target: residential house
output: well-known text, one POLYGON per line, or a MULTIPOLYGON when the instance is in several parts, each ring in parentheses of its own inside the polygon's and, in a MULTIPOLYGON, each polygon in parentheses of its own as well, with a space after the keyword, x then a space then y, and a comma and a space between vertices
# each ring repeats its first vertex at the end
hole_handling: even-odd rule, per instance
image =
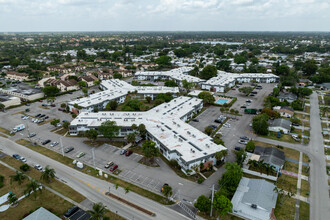
POLYGON ((288 134, 291 130, 291 128, 292 122, 286 119, 280 118, 276 119, 273 119, 275 120, 269 122, 269 127, 268 129, 269 131, 278 132, 282 131, 284 134, 288 134))
POLYGON ((290 103, 291 103, 296 100, 297 100, 297 95, 294 94, 290 92, 286 93, 280 92, 278 97, 281 102, 284 102, 282 101, 286 100, 290 103))
POLYGON ((286 106, 277 106, 272 109, 276 111, 280 114, 281 117, 292 118, 294 114, 294 109, 292 107, 286 106))
POLYGON ((259 161, 263 160, 265 164, 266 163, 273 166, 276 171, 278 171, 283 168, 285 161, 285 156, 284 152, 274 147, 266 147, 256 146, 255 151, 254 149, 254 154, 259 155, 260 155, 258 162, 259 161))
POLYGON ((299 85, 301 86, 305 86, 311 84, 313 84, 311 83, 313 82, 308 79, 299 79, 299 85))
POLYGON ((240 182, 234 195, 231 201, 233 205, 233 213, 240 216, 245 219, 262 220, 271 220, 276 219, 274 213, 275 208, 278 195, 274 190, 275 184, 267 181, 263 179, 251 179, 243 177, 240 182))
POLYGON ((49 66, 48 68, 47 66, 47 70, 51 72, 56 72, 65 74, 70 73, 74 70, 72 68, 68 68, 57 66, 49 66))
POLYGON ((80 89, 79 88, 79 87, 76 80, 73 79, 64 81, 65 80, 57 79, 50 79, 44 82, 44 86, 50 85, 51 86, 55 86, 60 89, 61 92, 76 90, 80 89))
POLYGON ((23 220, 46 220, 44 219, 51 220, 60 220, 62 219, 58 217, 54 214, 46 209, 42 207, 40 207, 40 208, 28 215, 27 217, 23 218, 23 220))
POLYGON ((21 73, 12 71, 8 72, 7 71, 5 78, 18 81, 28 81, 29 79, 29 77, 28 79, 29 75, 25 73, 21 73))
POLYGON ((95 76, 91 77, 93 76, 81 76, 80 78, 81 80, 86 82, 87 83, 87 87, 90 87, 94 85, 94 81, 97 80, 95 76))

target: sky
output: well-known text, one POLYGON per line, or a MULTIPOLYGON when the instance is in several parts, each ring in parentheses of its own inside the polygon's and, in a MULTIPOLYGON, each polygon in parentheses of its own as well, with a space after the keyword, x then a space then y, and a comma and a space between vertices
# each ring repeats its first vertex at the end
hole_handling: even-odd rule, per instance
POLYGON ((324 0, 0 0, 0 32, 77 31, 330 31, 330 0, 324 0))

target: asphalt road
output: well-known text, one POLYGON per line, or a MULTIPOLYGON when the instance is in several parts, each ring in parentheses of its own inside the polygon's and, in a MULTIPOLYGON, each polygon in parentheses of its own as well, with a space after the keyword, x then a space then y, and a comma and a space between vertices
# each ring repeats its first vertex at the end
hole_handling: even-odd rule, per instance
POLYGON ((44 166, 47 165, 55 169, 57 177, 62 181, 86 197, 93 202, 102 202, 109 209, 114 212, 116 212, 123 217, 127 219, 138 219, 142 220, 149 219, 188 219, 188 218, 173 210, 158 203, 141 196, 133 192, 130 192, 126 194, 122 188, 115 190, 114 185, 105 181, 101 180, 80 172, 74 169, 60 163, 36 152, 17 144, 14 142, 6 138, 0 137, 1 150, 6 154, 10 155, 17 153, 26 157, 30 164, 38 163, 44 166), (155 217, 149 216, 126 205, 104 195, 104 192, 108 191, 110 186, 111 192, 135 204, 145 208, 150 211, 157 213, 155 217))

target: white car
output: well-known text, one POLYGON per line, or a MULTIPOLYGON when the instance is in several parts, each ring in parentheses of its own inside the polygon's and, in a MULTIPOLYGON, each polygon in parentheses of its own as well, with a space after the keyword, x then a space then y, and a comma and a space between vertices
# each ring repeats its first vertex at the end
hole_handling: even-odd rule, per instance
POLYGON ((33 167, 36 169, 40 171, 44 170, 43 169, 43 167, 41 165, 37 164, 33 167))
POLYGON ((54 142, 49 146, 52 147, 53 147, 59 144, 59 143, 55 141, 56 142, 54 142))
POLYGON ((20 160, 25 163, 27 162, 26 158, 22 157, 21 156, 20 160))
POLYGON ((242 144, 246 145, 248 142, 244 140, 241 140, 237 141, 241 144, 242 144))

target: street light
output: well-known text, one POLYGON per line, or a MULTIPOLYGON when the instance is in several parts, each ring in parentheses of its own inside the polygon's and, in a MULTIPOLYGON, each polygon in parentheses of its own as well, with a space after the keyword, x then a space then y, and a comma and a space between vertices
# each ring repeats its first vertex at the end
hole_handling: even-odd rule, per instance
POLYGON ((60 137, 60 142, 62 151, 62 155, 64 158, 64 152, 62 140, 63 136, 60 137))

